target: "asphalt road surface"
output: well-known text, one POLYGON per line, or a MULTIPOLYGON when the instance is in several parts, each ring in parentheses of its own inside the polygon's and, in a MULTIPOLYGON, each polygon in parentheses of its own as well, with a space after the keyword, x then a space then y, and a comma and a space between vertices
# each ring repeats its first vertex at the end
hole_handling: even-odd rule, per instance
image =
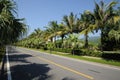
POLYGON ((14 47, 7 47, 8 51, 9 67, 8 64, 5 64, 6 67, 5 68, 3 80, 120 80, 120 68, 115 67, 111 66, 107 66, 105 65, 88 62, 79 60, 62 57, 56 55, 50 54, 45 53, 32 50, 22 48, 14 47), (11 76, 11 79, 7 79, 10 78, 11 76), (8 68, 10 69, 7 69, 8 68))

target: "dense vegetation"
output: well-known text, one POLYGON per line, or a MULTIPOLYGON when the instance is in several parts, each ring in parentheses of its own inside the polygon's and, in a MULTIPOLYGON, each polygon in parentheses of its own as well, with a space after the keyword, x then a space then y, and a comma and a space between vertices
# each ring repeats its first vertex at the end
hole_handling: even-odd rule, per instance
POLYGON ((26 32, 27 28, 24 22, 22 21, 25 19, 20 19, 15 16, 17 16, 16 12, 17 14, 16 9, 16 5, 14 1, 12 0, 0 0, 0 61, 3 55, 4 52, 5 54, 5 46, 17 41, 18 41, 19 37, 21 36, 26 32))
POLYGON ((93 12, 86 10, 78 17, 73 13, 71 11, 70 15, 64 15, 62 21, 58 25, 57 21, 50 21, 48 25, 48 26, 44 27, 46 28, 45 30, 37 29, 30 35, 28 37, 21 40, 17 43, 15 44, 17 45, 32 48, 43 49, 48 50, 46 49, 69 53, 80 55, 98 56, 102 56, 102 51, 113 51, 120 50, 120 7, 117 7, 118 2, 114 1, 112 1, 107 4, 105 4, 102 0, 100 3, 96 3, 95 1, 95 7, 93 11, 93 12), (100 38, 100 42, 98 45, 90 43, 89 44, 88 36, 89 38, 88 34, 92 32, 94 34, 99 31, 101 32, 100 38), (80 37, 82 33, 85 36, 84 41, 80 40, 80 37))
POLYGON ((19 19, 15 16, 17 16, 16 12, 17 14, 16 9, 16 5, 14 1, 12 0, 0 0, 0 46, 1 46, 12 43, 16 41, 17 41, 21 34, 22 35, 26 30, 26 26, 23 21, 25 19, 19 19))

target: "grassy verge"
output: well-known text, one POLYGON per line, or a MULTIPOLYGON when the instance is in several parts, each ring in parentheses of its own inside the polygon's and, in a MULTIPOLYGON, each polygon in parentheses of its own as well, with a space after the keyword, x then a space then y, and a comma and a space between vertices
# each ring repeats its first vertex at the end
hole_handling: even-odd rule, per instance
POLYGON ((38 49, 30 48, 28 49, 36 50, 42 52, 50 53, 51 52, 51 54, 54 54, 67 57, 76 59, 88 61, 93 62, 105 64, 116 66, 120 67, 120 61, 111 60, 107 60, 102 58, 97 58, 87 57, 74 55, 63 53, 58 52, 54 51, 52 51, 52 52, 48 50, 44 50, 38 49))
POLYGON ((99 59, 89 58, 83 56, 79 56, 73 55, 75 56, 71 55, 67 55, 69 54, 65 55, 62 56, 64 56, 72 58, 81 59, 79 60, 84 60, 92 62, 96 62, 99 63, 112 65, 116 66, 120 66, 120 62, 119 61, 109 60, 101 59, 103 58, 99 59))

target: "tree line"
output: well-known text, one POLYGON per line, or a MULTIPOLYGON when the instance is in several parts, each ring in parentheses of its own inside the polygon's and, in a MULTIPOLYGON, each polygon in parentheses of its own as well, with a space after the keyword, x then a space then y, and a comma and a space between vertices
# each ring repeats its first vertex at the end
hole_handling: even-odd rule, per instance
POLYGON ((18 45, 27 47, 40 48, 44 48, 49 49, 53 48, 76 49, 76 48, 78 49, 82 48, 89 49, 91 48, 89 44, 88 37, 89 37, 88 34, 92 32, 93 33, 95 34, 96 32, 100 31, 100 44, 97 50, 102 50, 100 51, 107 50, 119 50, 120 48, 120 6, 117 6, 118 2, 116 1, 112 1, 108 3, 107 4, 102 1, 100 1, 100 3, 95 2, 95 7, 93 10, 93 12, 88 10, 85 10, 82 14, 81 13, 79 18, 76 14, 75 14, 72 12, 68 15, 63 16, 61 23, 57 23, 57 21, 51 21, 47 24, 49 25, 45 27, 45 30, 37 29, 35 29, 33 33, 26 38, 23 39, 16 44, 18 45), (82 34, 84 34, 85 38, 85 40, 84 42, 80 41, 79 36, 80 36, 79 33, 82 34))

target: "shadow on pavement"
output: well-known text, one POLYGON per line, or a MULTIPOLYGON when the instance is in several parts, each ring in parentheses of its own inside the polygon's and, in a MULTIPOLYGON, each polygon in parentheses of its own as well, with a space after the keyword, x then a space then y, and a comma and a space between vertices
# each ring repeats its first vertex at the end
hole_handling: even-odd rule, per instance
POLYGON ((6 56, 4 55, 3 63, 2 63, 0 71, 0 80, 7 80, 6 77, 7 77, 6 74, 7 73, 5 67, 6 60, 6 56))
POLYGON ((24 54, 14 53, 16 54, 12 53, 12 55, 10 52, 9 58, 10 62, 18 62, 27 63, 31 63, 25 59, 33 56, 32 55, 24 54))
POLYGON ((22 53, 23 52, 18 51, 14 48, 9 47, 8 49, 10 50, 8 50, 9 56, 9 61, 12 62, 18 62, 27 63, 31 63, 25 59, 29 58, 34 56, 31 55, 22 53))
POLYGON ((18 65, 11 67, 12 76, 12 80, 45 80, 49 78, 49 79, 53 77, 52 76, 48 75, 47 74, 50 69, 48 66, 48 64, 38 64, 34 63, 32 64, 22 65, 18 65))
POLYGON ((66 77, 61 80, 74 80, 76 79, 66 77))
MULTIPOLYGON (((16 51, 16 50, 11 48, 11 50, 9 47, 9 62, 14 62, 11 64, 10 63, 11 67, 10 68, 12 76, 12 80, 44 80, 48 79, 53 80, 51 79, 52 77, 53 76, 46 74, 50 71, 50 67, 48 67, 48 64, 45 64, 33 63, 27 60, 26 58, 32 57, 32 55, 27 54, 23 54, 20 52, 16 51), (16 65, 12 65, 13 63, 16 65), (23 64, 20 63, 22 62, 23 64)), ((2 70, 1 74, 0 75, 0 80, 7 80, 6 64, 6 58, 5 56, 3 64, 1 65, 3 65, 1 70, 2 70)))

